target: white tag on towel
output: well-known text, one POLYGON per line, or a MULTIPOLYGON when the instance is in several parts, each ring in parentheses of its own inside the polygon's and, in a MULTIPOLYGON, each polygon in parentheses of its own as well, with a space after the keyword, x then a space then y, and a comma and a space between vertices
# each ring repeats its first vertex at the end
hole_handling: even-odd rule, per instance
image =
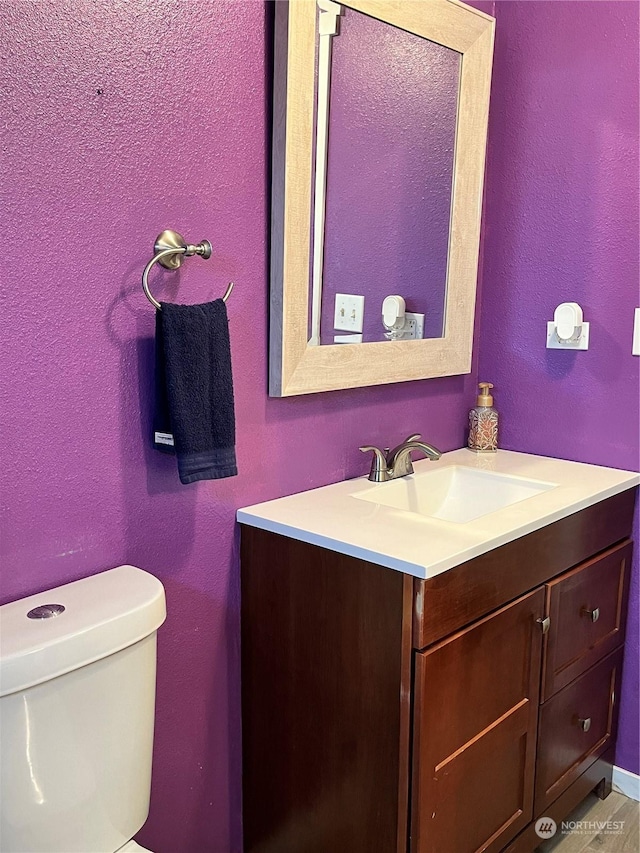
POLYGON ((174 446, 174 438, 172 434, 167 433, 155 432, 155 440, 154 438, 156 444, 162 444, 172 446, 174 446))

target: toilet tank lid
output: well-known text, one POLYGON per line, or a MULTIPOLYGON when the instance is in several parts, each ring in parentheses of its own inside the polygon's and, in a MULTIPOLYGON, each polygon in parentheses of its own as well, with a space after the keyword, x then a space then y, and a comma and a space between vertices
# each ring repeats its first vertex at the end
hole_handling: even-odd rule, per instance
POLYGON ((132 565, 125 565, 0 606, 0 697, 20 691, 98 660, 133 644, 154 632, 164 621, 166 614, 164 587, 156 577, 132 565), (28 618, 28 612, 47 605, 62 605, 64 611, 48 618, 28 618))

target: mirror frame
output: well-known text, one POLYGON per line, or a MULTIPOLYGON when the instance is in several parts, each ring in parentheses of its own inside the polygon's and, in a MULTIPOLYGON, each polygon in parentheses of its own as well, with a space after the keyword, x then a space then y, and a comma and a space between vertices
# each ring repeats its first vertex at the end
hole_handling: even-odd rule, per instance
POLYGON ((315 38, 318 9, 315 0, 277 0, 275 7, 275 42, 272 171, 269 396, 278 397, 470 373, 471 365, 484 172, 495 19, 456 0, 351 0, 339 4, 462 53, 451 207, 444 336, 438 338, 358 344, 308 345, 308 325, 310 292, 311 210, 312 201, 315 38))

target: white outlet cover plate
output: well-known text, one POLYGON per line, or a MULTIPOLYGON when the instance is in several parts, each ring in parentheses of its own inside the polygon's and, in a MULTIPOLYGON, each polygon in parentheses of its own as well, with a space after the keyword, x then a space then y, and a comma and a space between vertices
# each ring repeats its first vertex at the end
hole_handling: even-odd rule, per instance
POLYGON ((405 326, 409 320, 413 320, 415 323, 415 334, 408 339, 422 339, 424 336, 424 320, 425 316, 424 313, 405 312, 405 326))
POLYGON ((588 350, 589 346, 589 322, 582 322, 580 338, 576 341, 560 341, 556 332, 556 323, 550 320, 547 324, 547 337, 546 348, 569 350, 588 350))
POLYGON ((364 296, 336 293, 335 298, 334 321, 334 330, 362 333, 363 329, 364 307, 364 296))

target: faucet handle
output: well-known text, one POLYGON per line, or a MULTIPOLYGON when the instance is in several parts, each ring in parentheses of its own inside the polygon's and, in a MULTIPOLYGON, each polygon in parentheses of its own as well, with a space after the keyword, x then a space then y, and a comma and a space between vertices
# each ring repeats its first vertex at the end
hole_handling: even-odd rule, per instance
POLYGON ((362 446, 358 449, 364 453, 372 451, 374 455, 372 461, 371 467, 368 479, 374 482, 384 482, 389 479, 389 475, 386 456, 384 452, 375 446, 362 446))

